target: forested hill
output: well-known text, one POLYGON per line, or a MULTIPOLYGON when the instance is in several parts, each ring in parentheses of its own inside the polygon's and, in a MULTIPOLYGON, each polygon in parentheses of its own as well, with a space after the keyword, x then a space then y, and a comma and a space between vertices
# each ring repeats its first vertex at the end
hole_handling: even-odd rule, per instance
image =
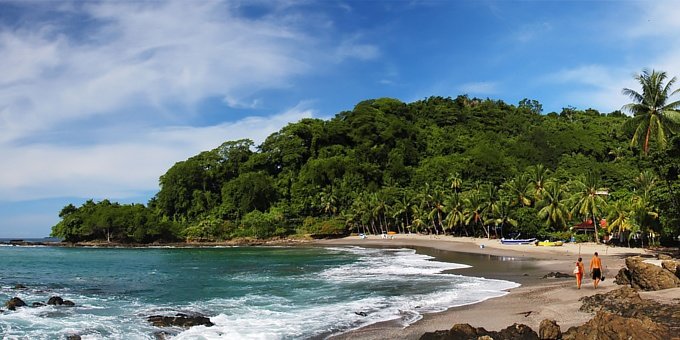
POLYGON ((667 175, 674 159, 661 151, 642 158, 637 149, 628 147, 634 130, 624 130, 624 123, 631 119, 617 111, 605 114, 592 110, 563 109, 560 113, 542 114, 540 102, 524 99, 517 106, 498 101, 460 96, 456 98, 433 97, 407 104, 395 99, 384 98, 359 102, 351 111, 340 112, 332 120, 306 119, 288 125, 270 136, 258 147, 249 140, 228 141, 218 147, 177 163, 160 177, 160 191, 144 206, 89 201, 80 207, 69 205, 60 212, 62 219, 54 228, 52 234, 70 241, 101 239, 122 242, 143 242, 189 240, 221 240, 239 237, 265 238, 295 234, 334 234, 352 231, 381 233, 386 231, 473 234, 520 232, 536 236, 562 235, 571 226, 594 216, 577 207, 586 187, 606 190, 611 195, 602 197, 603 202, 595 218, 607 218, 618 201, 633 215, 632 204, 643 188, 637 179, 646 174, 656 184, 645 188, 645 208, 663 218, 643 218, 625 227, 624 231, 651 231, 670 235, 677 230, 669 218, 678 215, 671 210, 672 196, 668 191, 677 185, 677 176, 667 175))

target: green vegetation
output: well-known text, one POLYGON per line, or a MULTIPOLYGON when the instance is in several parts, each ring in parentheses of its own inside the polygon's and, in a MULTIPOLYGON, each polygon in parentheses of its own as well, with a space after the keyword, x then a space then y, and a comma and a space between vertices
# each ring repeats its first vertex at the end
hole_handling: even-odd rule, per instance
POLYGON ((80 207, 69 205, 60 212, 61 221, 53 228, 52 235, 71 241, 103 240, 120 242, 217 241, 238 238, 267 238, 299 234, 325 236, 357 232, 378 234, 390 231, 501 237, 513 233, 544 238, 569 238, 571 226, 595 220, 596 237, 611 233, 617 242, 657 242, 680 234, 680 202, 677 194, 680 189, 680 138, 673 136, 677 132, 680 101, 667 103, 678 91, 670 92, 675 78, 664 84, 666 73, 644 71, 638 78, 642 86, 642 94, 625 88, 623 92, 635 101, 623 108, 634 114, 631 118, 617 111, 608 114, 569 107, 543 115, 540 102, 524 99, 517 106, 490 99, 433 97, 407 104, 388 97, 360 102, 350 111, 340 112, 331 120, 305 119, 282 128, 256 147, 251 140, 230 141, 176 164, 160 177, 160 191, 144 206, 88 201, 80 207), (608 218, 607 228, 599 228, 598 220, 608 218))

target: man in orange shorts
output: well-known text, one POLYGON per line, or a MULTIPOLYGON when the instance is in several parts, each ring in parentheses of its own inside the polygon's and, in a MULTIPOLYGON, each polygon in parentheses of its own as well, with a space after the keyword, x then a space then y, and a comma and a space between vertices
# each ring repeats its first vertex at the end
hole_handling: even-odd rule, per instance
POLYGON ((595 288, 597 288, 600 281, 602 277, 602 264, 597 252, 595 252, 593 257, 590 262, 590 272, 591 272, 594 285, 595 288))

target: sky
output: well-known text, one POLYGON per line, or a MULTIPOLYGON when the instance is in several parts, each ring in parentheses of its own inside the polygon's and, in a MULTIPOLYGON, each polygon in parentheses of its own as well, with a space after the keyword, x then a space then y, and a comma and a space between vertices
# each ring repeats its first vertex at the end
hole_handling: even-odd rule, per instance
POLYGON ((309 117, 328 119, 368 98, 392 97, 409 103, 432 96, 455 97, 464 93, 472 97, 498 99, 514 105, 524 98, 538 100, 546 113, 568 107, 612 112, 630 101, 620 93, 622 88, 640 89, 632 77, 646 68, 666 71, 671 76, 680 76, 680 1, 562 1, 558 0, 362 1, 249 0, 245 1, 0 1, 0 238, 24 238, 48 236, 62 206, 107 198, 124 203, 146 203, 158 190, 158 179, 172 164, 233 139, 250 138, 257 144, 287 124, 309 117))

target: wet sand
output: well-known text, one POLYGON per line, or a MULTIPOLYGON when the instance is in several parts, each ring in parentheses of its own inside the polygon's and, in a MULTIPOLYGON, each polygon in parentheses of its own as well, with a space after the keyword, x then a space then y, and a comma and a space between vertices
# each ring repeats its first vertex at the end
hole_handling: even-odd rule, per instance
MULTIPOLYGON (((448 236, 397 235, 394 239, 385 239, 375 236, 364 239, 354 237, 332 240, 322 240, 314 243, 321 245, 346 245, 376 247, 403 247, 416 249, 420 253, 434 256, 440 260, 468 264, 474 267, 454 271, 458 274, 506 280, 521 283, 520 287, 510 290, 507 295, 470 305, 452 308, 442 313, 425 314, 421 320, 405 327, 397 321, 382 322, 335 336, 332 339, 418 339, 423 333, 452 328, 455 323, 467 323, 473 326, 497 331, 516 323, 523 323, 538 331, 540 322, 545 319, 555 319, 564 332, 568 327, 581 325, 590 319, 593 315, 578 311, 581 305, 579 298, 619 288, 612 280, 621 267, 625 267, 624 258, 634 255, 652 256, 643 249, 617 248, 592 243, 580 244, 566 244, 561 247, 540 247, 532 245, 503 245, 497 240, 466 238, 456 238, 448 236), (541 278, 550 272, 560 272, 570 274, 580 253, 586 268, 586 277, 590 258, 595 251, 599 252, 604 266, 606 280, 595 290, 589 278, 584 278, 582 288, 578 290, 574 279, 541 278)), ((676 297, 680 289, 670 293, 676 297)))

